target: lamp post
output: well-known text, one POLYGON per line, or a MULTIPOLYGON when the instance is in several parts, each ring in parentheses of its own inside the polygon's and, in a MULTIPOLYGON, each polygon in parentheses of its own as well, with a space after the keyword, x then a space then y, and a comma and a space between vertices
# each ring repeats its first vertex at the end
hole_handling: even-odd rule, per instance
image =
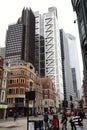
POLYGON ((30 100, 34 100, 35 102, 35 91, 28 91, 26 92, 25 93, 26 100, 27 106, 27 130, 29 130, 29 102, 30 100))

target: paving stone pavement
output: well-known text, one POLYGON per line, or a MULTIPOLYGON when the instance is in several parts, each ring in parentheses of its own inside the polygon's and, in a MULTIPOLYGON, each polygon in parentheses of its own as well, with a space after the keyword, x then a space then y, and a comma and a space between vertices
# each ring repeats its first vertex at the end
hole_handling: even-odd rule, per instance
MULTIPOLYGON (((27 130, 27 118, 19 118, 15 121, 14 122, 13 118, 9 118, 7 121, 1 120, 0 121, 0 130, 11 130, 9 129, 14 130, 27 130)), ((87 119, 83 119, 85 120, 83 121, 84 127, 81 129, 83 130, 87 130, 87 119)), ((39 118, 35 117, 30 117, 30 120, 39 120, 37 119, 42 120, 43 120, 43 117, 41 116, 37 117, 39 118)), ((67 126, 67 130, 71 130, 70 123, 68 122, 67 126)), ((60 129, 61 130, 61 116, 59 119, 60 129)), ((52 118, 50 115, 50 120, 52 118)), ((69 119, 68 120, 69 122, 69 119)), ((37 128, 37 130, 38 130, 38 129, 37 128)))

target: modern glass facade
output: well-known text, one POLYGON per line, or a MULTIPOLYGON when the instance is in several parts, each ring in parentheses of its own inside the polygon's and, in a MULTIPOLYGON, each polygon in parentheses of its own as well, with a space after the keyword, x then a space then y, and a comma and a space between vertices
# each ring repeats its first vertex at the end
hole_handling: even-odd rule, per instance
POLYGON ((74 12, 75 11, 77 15, 78 26, 80 38, 81 47, 83 60, 83 67, 84 77, 86 85, 87 87, 87 25, 86 27, 87 23, 87 0, 71 0, 74 12))
POLYGON ((44 27, 43 16, 40 14, 39 14, 38 10, 36 13, 35 11, 35 66, 36 70, 41 77, 44 77, 45 75, 45 57, 44 42, 44 27))
POLYGON ((72 94, 72 98, 75 99, 75 95, 73 85, 73 81, 71 69, 70 65, 69 50, 68 45, 68 41, 67 36, 61 28, 60 33, 61 45, 61 49, 62 61, 62 65, 63 71, 62 69, 63 73, 63 79, 64 93, 64 99, 68 101, 70 101, 70 97, 72 94))
POLYGON ((80 65, 78 54, 77 44, 76 39, 73 35, 69 34, 67 34, 68 44, 69 52, 70 66, 73 78, 73 86, 76 94, 77 96, 77 89, 81 91, 81 85, 82 81, 81 80, 80 65))

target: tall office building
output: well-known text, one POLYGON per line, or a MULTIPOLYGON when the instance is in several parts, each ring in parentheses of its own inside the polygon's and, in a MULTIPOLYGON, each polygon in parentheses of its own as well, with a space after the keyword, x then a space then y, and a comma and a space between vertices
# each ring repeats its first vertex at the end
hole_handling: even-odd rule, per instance
POLYGON ((75 94, 73 86, 73 80, 71 70, 70 63, 69 52, 68 41, 67 36, 61 28, 60 33, 61 47, 62 62, 63 74, 63 79, 64 93, 64 99, 68 101, 70 101, 70 97, 71 95, 74 100, 75 98, 75 94))
POLYGON ((44 77, 45 75, 45 55, 44 40, 44 24, 43 17, 40 13, 39 15, 39 11, 38 11, 34 13, 35 15, 35 67, 38 73, 41 77, 44 77))
POLYGON ((75 11, 77 15, 78 28, 79 30, 80 40, 81 48, 82 52, 83 64, 84 80, 86 85, 86 91, 87 89, 87 0, 71 0, 74 12, 75 11))
POLYGON ((35 25, 37 30, 35 34, 36 38, 35 36, 35 42, 36 40, 35 45, 37 41, 37 43, 39 52, 37 59, 39 59, 37 63, 40 67, 39 71, 38 71, 41 75, 42 76, 50 77, 55 85, 56 89, 56 91, 59 95, 61 100, 62 98, 63 100, 63 87, 62 72, 62 68, 61 55, 61 51, 60 40, 58 24, 57 9, 54 7, 50 7, 49 9, 48 7, 48 12, 43 14, 44 15, 40 15, 39 12, 36 12, 35 14, 36 22, 35 20, 36 24, 35 25))
POLYGON ((18 20, 16 24, 10 25, 8 27, 6 38, 6 45, 5 60, 6 63, 14 62, 23 60, 24 61, 32 63, 34 66, 35 64, 35 18, 33 13, 31 9, 24 8, 22 12, 22 15, 18 20))
POLYGON ((73 81, 74 93, 75 91, 77 98, 79 95, 77 90, 80 90, 81 92, 81 77, 80 68, 78 55, 78 51, 77 46, 76 39, 73 35, 69 34, 66 34, 68 41, 69 54, 70 66, 72 74, 73 81))

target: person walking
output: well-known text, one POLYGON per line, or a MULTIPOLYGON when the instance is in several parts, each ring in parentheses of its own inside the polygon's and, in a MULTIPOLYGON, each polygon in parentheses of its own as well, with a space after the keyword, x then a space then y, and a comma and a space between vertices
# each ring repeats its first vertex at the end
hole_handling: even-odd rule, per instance
POLYGON ((71 130, 76 130, 76 129, 73 119, 74 113, 72 111, 71 116, 69 122, 71 125, 71 130))
POLYGON ((72 119, 75 125, 76 129, 77 130, 81 130, 81 119, 79 115, 78 116, 78 112, 75 112, 75 113, 72 119))
POLYGON ((17 113, 15 111, 14 113, 14 121, 16 121, 17 117, 17 113))
POLYGON ((6 111, 5 120, 7 120, 8 116, 7 112, 6 111))
POLYGON ((59 130, 59 120, 57 115, 53 115, 52 126, 53 126, 53 130, 59 130))
POLYGON ((66 112, 63 112, 62 117, 61 124, 62 122, 62 130, 67 130, 67 117, 65 113, 66 112))
POLYGON ((45 112, 44 117, 45 126, 45 130, 47 130, 49 125, 48 124, 48 118, 49 120, 47 112, 45 112))

